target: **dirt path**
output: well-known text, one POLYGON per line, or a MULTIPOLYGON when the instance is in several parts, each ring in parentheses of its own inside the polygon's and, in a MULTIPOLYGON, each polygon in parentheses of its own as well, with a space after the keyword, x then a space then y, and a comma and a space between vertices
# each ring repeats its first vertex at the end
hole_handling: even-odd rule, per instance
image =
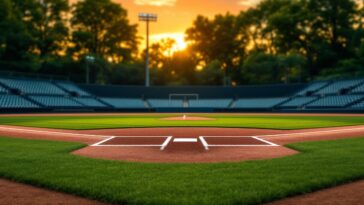
POLYGON ((74 196, 67 194, 51 191, 31 186, 13 182, 6 180, 0 179, 0 205, 35 205, 33 204, 42 205, 66 205, 64 204, 71 205, 107 205, 103 203, 74 196))
POLYGON ((267 204, 265 205, 325 205, 360 205, 364 204, 364 181, 360 181, 358 182, 352 183, 332 188, 323 190, 308 194, 300 196, 293 197, 267 204))

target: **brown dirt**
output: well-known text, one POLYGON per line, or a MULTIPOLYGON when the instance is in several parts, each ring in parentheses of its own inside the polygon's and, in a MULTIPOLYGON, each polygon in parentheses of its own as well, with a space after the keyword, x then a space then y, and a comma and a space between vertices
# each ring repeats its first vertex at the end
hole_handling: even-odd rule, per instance
POLYGON ((323 190, 316 192, 286 199, 267 204, 265 205, 293 205, 291 204, 298 205, 316 205, 314 204, 321 205, 360 205, 364 204, 364 181, 360 181, 358 182, 352 183, 332 188, 323 190))
POLYGON ((6 180, 0 179, 0 205, 31 205, 35 204, 40 205, 63 205, 67 204, 68 205, 107 205, 103 203, 74 196, 57 192, 47 190, 27 185, 17 183, 6 180))

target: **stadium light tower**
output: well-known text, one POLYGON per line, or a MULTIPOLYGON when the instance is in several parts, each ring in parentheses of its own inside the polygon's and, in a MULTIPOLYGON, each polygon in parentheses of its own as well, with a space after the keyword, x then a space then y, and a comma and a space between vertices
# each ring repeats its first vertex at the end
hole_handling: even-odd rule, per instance
POLYGON ((149 23, 152 22, 156 22, 157 20, 157 16, 156 14, 144 13, 139 13, 139 21, 147 22, 146 23, 146 59, 145 76, 145 86, 148 87, 150 86, 150 78, 149 61, 149 23))

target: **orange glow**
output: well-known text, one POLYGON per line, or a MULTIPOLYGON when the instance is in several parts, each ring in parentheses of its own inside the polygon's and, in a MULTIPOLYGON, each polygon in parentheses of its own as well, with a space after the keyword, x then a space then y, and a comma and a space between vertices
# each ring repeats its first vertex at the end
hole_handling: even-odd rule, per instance
POLYGON ((161 34, 156 34, 151 36, 151 43, 154 43, 159 42, 164 39, 171 38, 169 39, 174 39, 176 43, 173 47, 171 51, 173 53, 177 51, 179 51, 184 50, 187 46, 187 44, 184 39, 184 33, 163 33, 161 34))

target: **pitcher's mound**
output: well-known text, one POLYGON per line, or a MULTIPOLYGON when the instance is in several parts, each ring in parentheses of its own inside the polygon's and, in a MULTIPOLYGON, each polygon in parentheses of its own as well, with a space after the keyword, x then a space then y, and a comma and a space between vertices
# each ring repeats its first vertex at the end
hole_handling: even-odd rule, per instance
POLYGON ((201 117, 185 116, 180 116, 182 117, 175 117, 161 118, 161 120, 172 121, 208 121, 217 120, 213 118, 201 117))

